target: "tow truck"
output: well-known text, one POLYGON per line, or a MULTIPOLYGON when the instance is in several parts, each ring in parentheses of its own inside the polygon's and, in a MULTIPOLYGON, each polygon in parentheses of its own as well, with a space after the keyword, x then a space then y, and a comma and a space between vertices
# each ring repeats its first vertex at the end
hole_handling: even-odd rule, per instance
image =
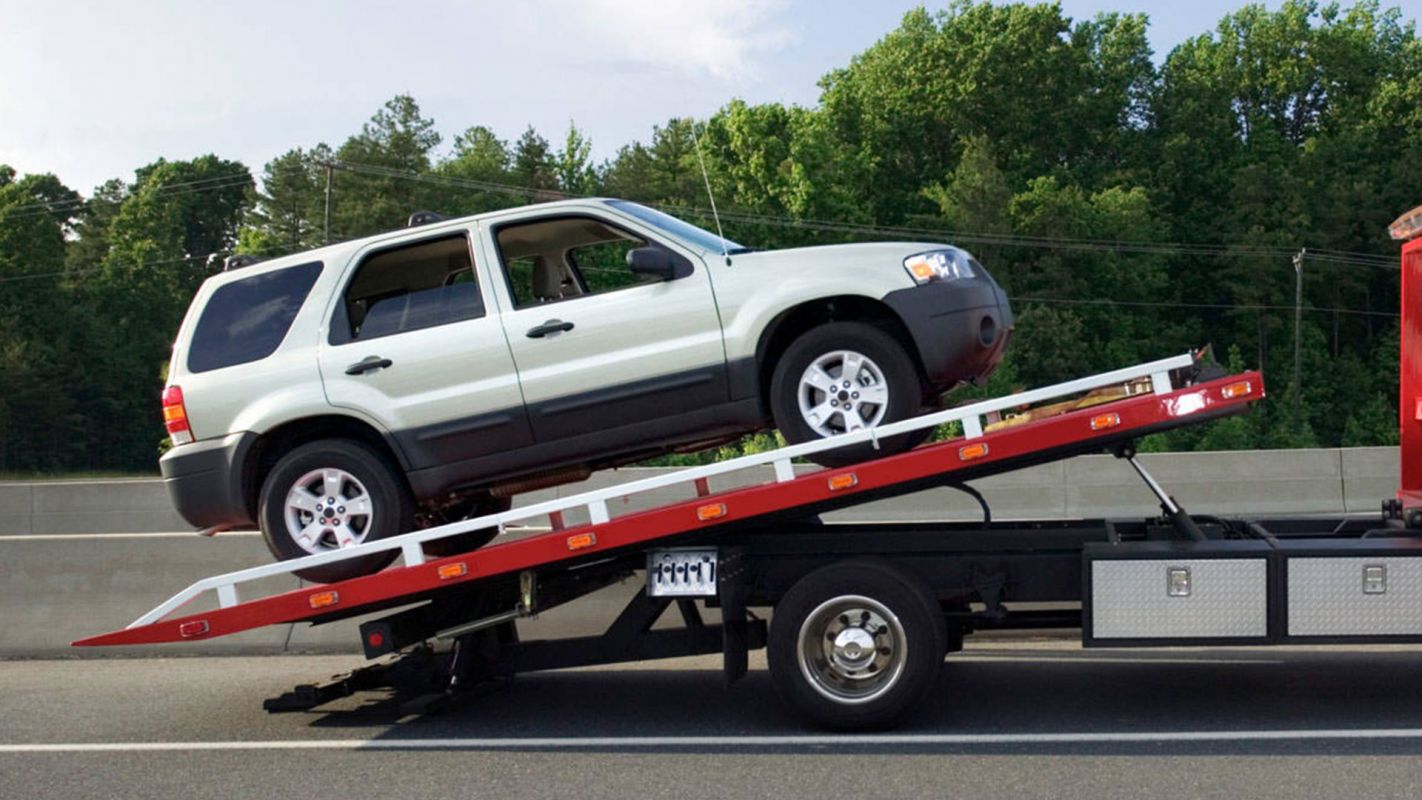
POLYGON ((432 712, 475 696, 475 687, 522 672, 719 653, 728 685, 747 673, 749 651, 765 647, 772 684, 794 712, 813 725, 842 729, 884 728, 902 719, 934 689, 943 660, 976 631, 1079 627, 1084 647, 1208 646, 1422 642, 1422 303, 1422 211, 1421 207, 1393 223, 1402 250, 1401 482, 1378 515, 1318 517, 1227 517, 1187 512, 1135 458, 1134 441, 1148 434, 1243 412, 1266 396, 1260 371, 1225 375, 1192 352, 824 439, 674 472, 294 560, 214 576, 193 583, 123 629, 75 641, 83 647, 205 640, 267 625, 302 622, 317 625, 360 616, 359 639, 369 664, 326 682, 304 684, 264 703, 269 712, 309 709, 356 692, 393 687, 411 712, 432 712), (1161 515, 1148 519, 996 520, 972 480, 1104 449, 1128 461, 1160 505, 1161 515), (952 487, 976 498, 983 516, 975 521, 834 524, 820 519, 828 511, 932 488, 952 487), (645 583, 605 631, 572 638, 521 641, 517 622, 636 576, 645 583), (255 582, 326 563, 395 549, 400 561, 373 575, 262 596, 255 582), (796 461, 821 451, 947 425, 955 436, 842 468, 796 470, 796 461), (500 532, 491 544, 472 552, 430 559, 425 544, 490 527, 500 532), (615 500, 677 487, 686 498, 619 515, 615 500), (674 605, 681 625, 653 627, 674 605))

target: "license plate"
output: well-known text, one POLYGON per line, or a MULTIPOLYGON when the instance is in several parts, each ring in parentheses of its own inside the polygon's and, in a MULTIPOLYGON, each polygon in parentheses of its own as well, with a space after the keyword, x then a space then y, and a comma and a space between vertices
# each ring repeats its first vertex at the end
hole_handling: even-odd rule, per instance
POLYGON ((648 555, 647 574, 648 594, 656 597, 716 596, 717 554, 715 549, 654 550, 648 555))

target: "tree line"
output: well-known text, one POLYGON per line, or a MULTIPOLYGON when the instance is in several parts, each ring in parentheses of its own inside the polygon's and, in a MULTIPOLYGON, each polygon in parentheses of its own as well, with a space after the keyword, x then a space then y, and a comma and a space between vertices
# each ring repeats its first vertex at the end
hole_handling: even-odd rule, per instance
POLYGON ((411 95, 395 96, 344 142, 297 147, 269 161, 259 173, 218 155, 149 164, 82 195, 48 174, 24 175, 0 164, 0 471, 152 470, 163 432, 157 402, 170 341, 195 289, 232 252, 273 256, 398 227, 414 209, 467 214, 565 196, 608 195, 643 201, 710 227, 702 158, 729 239, 764 248, 879 239, 947 240, 973 251, 1012 296, 1019 321, 1010 353, 988 387, 959 392, 963 398, 1041 384, 1212 344, 1221 361, 1268 370, 1272 398, 1255 414, 1150 438, 1146 449, 1202 449, 1389 444, 1397 440, 1398 259, 1384 228, 1397 213, 1422 202, 1422 45, 1399 11, 1368 1, 1345 7, 1292 0, 1275 11, 1249 4, 1170 51, 1157 67, 1147 40, 1147 16, 1112 12, 1073 22, 1057 4, 960 2, 940 12, 915 9, 878 42, 820 79, 821 97, 813 108, 732 100, 706 119, 672 118, 600 162, 576 124, 551 141, 531 127, 510 143, 485 126, 470 126, 447 142, 411 95), (1300 369, 1294 371, 1295 281, 1301 279, 1300 369))

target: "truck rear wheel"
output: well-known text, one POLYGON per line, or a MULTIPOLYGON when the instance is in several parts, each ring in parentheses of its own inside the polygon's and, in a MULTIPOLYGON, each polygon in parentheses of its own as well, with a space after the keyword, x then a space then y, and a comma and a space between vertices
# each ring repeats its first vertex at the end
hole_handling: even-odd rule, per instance
MULTIPOLYGON (((266 477, 259 499, 258 520, 269 549, 281 561, 332 551, 393 536, 411 530, 414 506, 408 489, 389 461, 362 443, 344 439, 325 439, 299 446, 281 457, 266 477)), ((295 574, 309 581, 329 583, 376 572, 395 560, 397 550, 300 570, 295 574)))
POLYGON ((768 657, 772 680, 780 697, 799 714, 820 727, 851 730, 879 728, 893 723, 932 689, 946 652, 946 628, 940 607, 919 579, 885 562, 864 559, 831 564, 803 578, 790 589, 774 609, 768 641, 768 657))

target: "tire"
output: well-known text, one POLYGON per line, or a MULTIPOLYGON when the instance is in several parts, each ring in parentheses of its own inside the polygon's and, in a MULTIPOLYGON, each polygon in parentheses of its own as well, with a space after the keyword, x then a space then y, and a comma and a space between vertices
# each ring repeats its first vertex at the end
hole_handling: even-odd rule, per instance
MULTIPOLYGON (((413 522, 413 501, 398 469, 379 453, 358 441, 328 438, 302 445, 281 456, 265 479, 259 498, 258 519, 269 549, 281 561, 339 548, 344 543, 361 543, 387 538, 410 530, 413 522), (356 508, 369 510, 362 515, 356 508)), ((300 570, 295 574, 309 581, 328 583, 377 572, 396 558, 399 552, 393 551, 300 570)))
MULTIPOLYGON (((432 557, 444 557, 476 550, 492 541, 498 534, 498 527, 477 530, 443 539, 426 542, 424 546, 425 553, 432 557)), ((448 519, 444 524, 510 510, 513 499, 484 495, 469 501, 468 509, 456 518, 448 519)))
POLYGON ((858 558, 823 567, 798 581, 774 608, 767 646, 771 679, 780 697, 800 716, 816 726, 840 730, 861 730, 887 727, 920 703, 935 684, 947 649, 945 621, 936 601, 917 578, 885 562, 858 558))
MULTIPOLYGON (((770 406, 774 422, 790 444, 812 441, 849 430, 856 430, 854 419, 869 429, 911 417, 922 411, 923 387, 913 359, 900 342, 878 327, 862 322, 832 322, 807 331, 789 345, 775 364, 770 387, 770 406), (838 397, 827 396, 826 389, 811 384, 811 370, 815 368, 840 393, 838 397), (875 390, 888 393, 885 402, 873 403, 868 397, 875 390), (862 365, 854 378, 845 378, 845 367, 855 363, 862 365), (818 411, 822 423, 817 429, 808 419, 818 411), (851 405, 849 410, 838 407, 840 403, 851 405), (826 403, 837 407, 826 410, 826 403)), ((907 450, 923 441, 931 431, 924 430, 880 440, 877 451, 869 441, 810 456, 822 466, 838 467, 907 450)))

